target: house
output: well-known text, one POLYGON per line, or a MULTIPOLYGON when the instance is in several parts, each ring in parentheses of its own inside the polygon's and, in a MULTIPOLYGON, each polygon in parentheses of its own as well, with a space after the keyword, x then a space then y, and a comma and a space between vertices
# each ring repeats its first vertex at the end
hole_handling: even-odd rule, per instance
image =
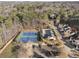
POLYGON ((67 24, 70 24, 68 25, 75 29, 78 30, 79 30, 79 16, 73 16, 75 17, 70 17, 68 21, 67 20, 67 24))
POLYGON ((41 35, 43 38, 54 39, 55 41, 55 36, 53 31, 50 29, 42 29, 41 31, 41 35))

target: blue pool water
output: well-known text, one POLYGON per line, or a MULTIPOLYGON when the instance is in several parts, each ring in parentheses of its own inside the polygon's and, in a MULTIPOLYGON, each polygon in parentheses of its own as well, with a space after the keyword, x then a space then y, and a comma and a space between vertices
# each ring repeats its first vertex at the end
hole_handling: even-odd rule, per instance
POLYGON ((24 32, 20 34, 18 38, 19 41, 22 42, 26 42, 30 41, 33 42, 37 42, 37 32, 24 32))

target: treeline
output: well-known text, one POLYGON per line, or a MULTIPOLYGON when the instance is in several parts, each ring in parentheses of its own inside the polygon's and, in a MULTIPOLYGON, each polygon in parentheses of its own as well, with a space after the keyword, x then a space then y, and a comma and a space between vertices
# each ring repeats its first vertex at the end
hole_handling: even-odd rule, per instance
POLYGON ((70 17, 75 16, 79 16, 79 9, 77 8, 76 10, 75 6, 73 6, 70 2, 70 6, 68 2, 68 4, 61 3, 57 3, 47 2, 49 3, 45 2, 41 3, 43 2, 29 2, 31 3, 28 2, 24 3, 26 2, 21 2, 23 3, 16 4, 13 6, 13 10, 9 13, 9 16, 5 17, 7 16, 0 16, 0 25, 1 23, 0 28, 0 32, 4 34, 4 36, 8 28, 10 32, 11 28, 16 28, 16 26, 20 26, 24 28, 26 23, 26 25, 30 22, 28 21, 37 20, 48 20, 50 15, 51 17, 52 15, 52 18, 60 23, 65 23, 65 21, 70 20, 70 17))

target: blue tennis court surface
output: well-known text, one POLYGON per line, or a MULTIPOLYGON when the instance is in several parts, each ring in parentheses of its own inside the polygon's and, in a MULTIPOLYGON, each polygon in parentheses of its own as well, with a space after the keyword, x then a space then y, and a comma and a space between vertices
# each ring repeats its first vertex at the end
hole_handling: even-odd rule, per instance
POLYGON ((17 39, 21 42, 29 42, 29 41, 33 42, 37 42, 37 37, 38 35, 37 34, 39 33, 35 32, 22 32, 17 39))

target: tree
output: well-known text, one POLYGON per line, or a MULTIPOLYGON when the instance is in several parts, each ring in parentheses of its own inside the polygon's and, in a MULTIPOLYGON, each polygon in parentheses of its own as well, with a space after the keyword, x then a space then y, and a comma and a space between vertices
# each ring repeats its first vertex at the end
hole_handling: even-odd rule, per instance
POLYGON ((7 36, 6 33, 6 28, 5 21, 6 19, 4 17, 0 16, 0 20, 3 32, 3 39, 2 39, 5 44, 7 36))

